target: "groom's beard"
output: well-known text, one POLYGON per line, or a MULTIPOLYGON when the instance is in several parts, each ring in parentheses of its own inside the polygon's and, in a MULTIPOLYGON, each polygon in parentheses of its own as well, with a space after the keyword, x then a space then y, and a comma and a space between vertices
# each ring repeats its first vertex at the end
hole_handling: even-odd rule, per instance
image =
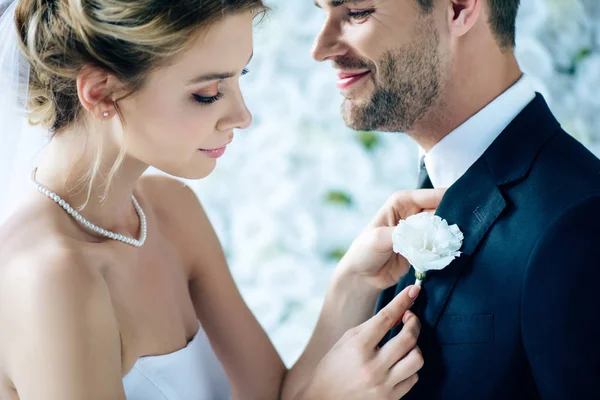
POLYGON ((342 116, 347 126, 356 130, 374 130, 396 132, 407 132, 421 119, 425 116, 438 97, 442 79, 440 57, 438 50, 439 35, 433 25, 424 21, 412 42, 402 47, 386 52, 375 65, 364 60, 345 58, 338 58, 334 63, 339 69, 369 69, 373 73, 371 80, 374 88, 370 99, 365 101, 346 98, 342 106, 342 116))

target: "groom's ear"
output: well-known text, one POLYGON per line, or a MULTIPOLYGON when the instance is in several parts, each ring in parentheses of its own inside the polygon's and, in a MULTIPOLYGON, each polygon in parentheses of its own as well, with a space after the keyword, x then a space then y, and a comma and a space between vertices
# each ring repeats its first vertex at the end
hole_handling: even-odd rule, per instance
POLYGON ((481 12, 485 3, 489 0, 447 0, 447 22, 450 35, 455 38, 458 38, 463 36, 473 29, 474 26, 478 23, 482 23, 487 24, 487 21, 482 21, 485 12, 481 12))

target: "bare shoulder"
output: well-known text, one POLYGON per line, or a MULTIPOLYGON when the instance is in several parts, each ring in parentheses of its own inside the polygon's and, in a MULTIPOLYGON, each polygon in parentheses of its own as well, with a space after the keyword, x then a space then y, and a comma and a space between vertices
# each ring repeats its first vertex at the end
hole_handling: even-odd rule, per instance
POLYGON ((20 326, 26 326, 25 320, 44 316, 44 320, 53 321, 61 321, 79 316, 81 311, 93 309, 99 306, 93 302, 110 302, 105 282, 97 268, 93 267, 83 251, 74 242, 58 237, 54 237, 32 243, 25 243, 13 252, 4 251, 6 256, 0 264, 0 321, 3 317, 9 322, 16 323, 20 326))
POLYGON ((94 274, 82 250, 73 243, 60 237, 55 237, 40 241, 23 243, 13 251, 5 251, 1 270, 3 281, 18 285, 22 290, 24 285, 35 285, 42 289, 44 285, 56 286, 54 285, 67 286, 75 279, 82 285, 92 284, 95 280, 94 274))
MULTIPOLYGON (((87 244, 77 236, 74 224, 66 213, 52 202, 34 198, 12 216, 0 229, 0 327, 7 323, 14 323, 24 327, 28 319, 33 319, 35 314, 48 312, 63 313, 67 315, 53 315, 52 322, 73 317, 68 313, 73 313, 89 307, 106 307, 93 302, 111 303, 107 288, 98 265, 101 261, 97 253, 91 253, 87 244)), ((0 330, 0 337, 8 333, 0 330)))
POLYGON ((0 331, 0 366, 20 393, 29 394, 24 398, 40 398, 36 388, 42 386, 53 395, 45 398, 78 398, 92 390, 110 393, 121 393, 121 345, 119 331, 107 286, 98 269, 93 267, 81 250, 68 241, 53 238, 48 240, 24 246, 0 265, 0 326, 9 328, 0 331), (102 384, 99 379, 105 380, 104 390, 102 384), (98 358, 104 361, 96 365, 98 358), (71 382, 80 382, 76 386, 71 382))

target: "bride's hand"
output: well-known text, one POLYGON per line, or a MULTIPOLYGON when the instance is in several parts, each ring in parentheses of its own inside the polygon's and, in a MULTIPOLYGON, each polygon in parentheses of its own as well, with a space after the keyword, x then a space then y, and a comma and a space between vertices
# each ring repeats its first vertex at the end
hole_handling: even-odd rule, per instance
POLYGON ((348 331, 332 348, 317 366, 312 381, 298 398, 304 400, 326 399, 331 400, 397 400, 404 396, 416 383, 418 379, 417 373, 422 367, 424 362, 420 351, 416 344, 420 331, 420 323, 417 317, 408 310, 418 294, 419 287, 409 286, 377 314, 361 325, 348 331), (400 333, 379 349, 378 344, 389 330, 399 323, 402 318, 404 326, 400 333))
POLYGON ((342 259, 340 265, 349 271, 362 276, 375 288, 384 289, 397 283, 408 271, 410 266, 406 259, 393 251, 392 238, 392 232, 399 221, 424 211, 433 212, 438 206, 446 190, 442 189, 425 189, 421 190, 410 190, 397 192, 384 204, 367 227, 353 243, 348 251, 342 259))

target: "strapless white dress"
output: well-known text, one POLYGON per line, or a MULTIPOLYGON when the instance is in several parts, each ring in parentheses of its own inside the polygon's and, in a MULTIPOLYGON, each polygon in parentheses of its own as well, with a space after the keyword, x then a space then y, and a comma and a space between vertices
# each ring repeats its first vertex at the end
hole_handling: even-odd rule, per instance
POLYGON ((139 358, 133 368, 123 379, 127 400, 231 400, 230 386, 224 370, 211 347, 207 336, 201 326, 200 326, 197 334, 185 348, 169 354, 156 356, 147 356, 139 358))

